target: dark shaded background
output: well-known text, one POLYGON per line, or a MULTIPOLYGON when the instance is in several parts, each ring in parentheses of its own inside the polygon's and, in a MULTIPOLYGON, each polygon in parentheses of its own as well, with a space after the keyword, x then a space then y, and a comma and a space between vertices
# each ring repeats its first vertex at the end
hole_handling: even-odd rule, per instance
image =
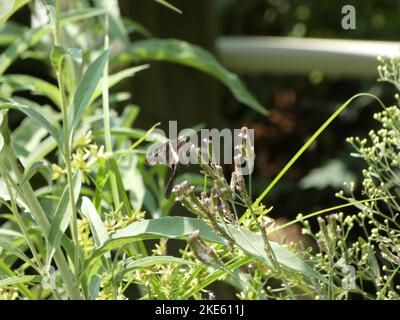
MULTIPOLYGON (((142 107, 139 124, 145 128, 159 121, 177 120, 181 128, 203 123, 208 127, 235 128, 246 125, 255 129, 256 139, 256 170, 253 181, 255 194, 259 194, 306 140, 336 108, 356 93, 371 90, 388 103, 393 103, 391 88, 383 84, 377 84, 376 79, 347 79, 317 74, 298 76, 269 74, 259 75, 240 75, 261 103, 272 111, 269 117, 263 117, 235 101, 229 92, 214 79, 197 71, 181 66, 164 63, 152 63, 149 71, 134 79, 131 84, 135 102, 142 107)), ((256 35, 384 40, 396 41, 400 30, 399 22, 400 2, 392 0, 354 1, 326 0, 322 1, 252 0, 176 0, 171 2, 183 11, 182 16, 146 0, 121 0, 122 12, 145 25, 157 37, 182 39, 199 45, 213 52, 215 38, 222 35, 256 35), (357 30, 344 30, 340 27, 341 9, 344 4, 353 4, 357 11, 357 30)), ((334 179, 338 174, 346 178, 351 173, 356 179, 364 163, 349 157, 351 149, 344 141, 347 136, 354 135, 365 136, 369 130, 375 126, 372 115, 379 107, 366 100, 359 100, 350 107, 318 140, 304 155, 269 195, 266 202, 275 206, 272 216, 292 218, 299 212, 311 212, 337 203, 334 194, 339 188, 334 179), (343 172, 331 170, 321 178, 320 188, 302 188, 298 183, 313 169, 329 164, 333 160, 343 165, 343 172)))

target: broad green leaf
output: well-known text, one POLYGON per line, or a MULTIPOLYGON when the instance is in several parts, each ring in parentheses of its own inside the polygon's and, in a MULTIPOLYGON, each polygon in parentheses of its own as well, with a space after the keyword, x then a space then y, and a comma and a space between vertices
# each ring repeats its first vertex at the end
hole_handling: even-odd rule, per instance
MULTIPOLYGON (((307 264, 290 251, 286 249, 276 242, 270 241, 271 248, 278 262, 283 266, 291 270, 296 271, 313 278, 326 282, 326 279, 307 264)), ((269 259, 266 255, 264 248, 264 243, 260 235, 257 234, 244 229, 238 229, 228 226, 229 230, 228 232, 234 239, 237 244, 245 251, 251 254, 252 256, 269 263, 269 259)))
MULTIPOLYGON (((48 248, 46 260, 48 265, 49 265, 56 249, 57 249, 61 242, 63 236, 71 220, 73 212, 69 195, 68 189, 68 185, 66 185, 51 222, 51 226, 48 237, 48 248)), ((82 183, 81 175, 78 170, 73 177, 73 191, 74 195, 75 205, 77 201, 79 196, 82 183)))
POLYGON ((31 1, 29 0, 0 0, 0 26, 6 22, 10 16, 16 12, 16 11, 29 2, 31 1))
POLYGON ((68 109, 70 110, 69 115, 70 123, 69 121, 70 129, 70 139, 73 139, 74 131, 78 125, 85 110, 91 100, 94 93, 99 83, 104 71, 104 69, 107 63, 110 50, 108 49, 101 54, 96 60, 89 65, 85 73, 79 83, 72 102, 72 106, 68 109))
POLYGON ((1 77, 0 82, 8 85, 12 88, 13 92, 23 91, 28 90, 33 94, 39 94, 45 96, 51 100, 56 106, 60 107, 60 100, 57 86, 50 83, 41 79, 29 75, 17 74, 8 74, 1 77))
MULTIPOLYGON (((32 29, 23 34, 20 38, 16 39, 5 51, 1 53, 0 58, 0 77, 8 68, 21 54, 34 45, 39 42, 42 38, 51 33, 51 29, 50 26, 45 26, 32 29)), ((106 11, 103 9, 83 8, 85 9, 80 9, 68 11, 66 14, 63 14, 60 20, 60 25, 62 26, 66 24, 86 19, 104 14, 106 11)))
POLYGON ((101 287, 101 278, 97 275, 93 275, 91 278, 88 290, 90 300, 95 300, 98 295, 99 292, 101 287))
POLYGON ((37 275, 35 276, 31 275, 29 276, 13 276, 5 278, 0 280, 0 288, 4 286, 15 285, 25 283, 36 282, 40 282, 42 278, 40 278, 42 277, 37 275))
MULTIPOLYGON (((184 217, 165 217, 157 219, 147 220, 134 223, 118 231, 98 249, 93 254, 93 258, 115 248, 118 248, 133 241, 149 239, 168 238, 176 239, 185 238, 191 234, 196 230, 199 230, 201 236, 204 240, 221 244, 225 244, 223 240, 215 234, 205 222, 199 219, 184 217)), ((277 243, 270 241, 272 249, 278 261, 282 267, 299 272, 309 277, 326 282, 326 279, 311 267, 291 252, 277 243)), ((264 244, 260 235, 243 229, 236 229, 229 226, 229 231, 233 236, 238 246, 249 254, 267 264, 271 264, 263 248, 264 244)))
POLYGON ((182 11, 165 0, 152 0, 174 11, 180 14, 182 14, 182 11))
POLYGON ((13 99, 8 99, 0 98, 0 109, 16 109, 22 112, 30 118, 35 122, 41 127, 45 128, 51 136, 55 139, 59 146, 63 145, 62 141, 55 127, 52 126, 48 121, 42 114, 31 107, 22 104, 13 99))
POLYGON ((81 210, 84 216, 88 219, 93 237, 95 242, 96 247, 100 247, 109 237, 108 233, 102 221, 93 204, 89 198, 83 196, 82 201, 81 210))
POLYGON ((213 76, 220 80, 231 92, 237 100, 259 112, 265 116, 268 112, 249 92, 236 75, 230 72, 219 63, 215 57, 205 50, 198 46, 187 43, 187 42, 174 39, 149 39, 139 41, 132 43, 120 57, 121 61, 130 60, 135 62, 150 61, 167 61, 176 63, 191 67, 200 70, 213 76))

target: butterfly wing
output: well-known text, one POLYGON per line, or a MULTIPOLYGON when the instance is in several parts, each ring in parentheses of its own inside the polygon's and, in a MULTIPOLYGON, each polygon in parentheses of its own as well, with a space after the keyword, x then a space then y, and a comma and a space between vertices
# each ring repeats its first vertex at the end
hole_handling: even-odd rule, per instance
POLYGON ((159 164, 163 164, 168 166, 172 169, 171 174, 166 187, 165 196, 167 198, 169 198, 176 179, 179 163, 179 151, 182 146, 187 142, 187 138, 180 138, 171 140, 156 148, 150 152, 146 156, 146 163, 151 166, 159 164))
POLYGON ((173 164, 177 164, 179 161, 179 150, 186 142, 186 138, 181 138, 177 139, 171 140, 163 144, 150 151, 146 155, 146 163, 151 166, 159 164, 163 164, 172 167, 173 164))

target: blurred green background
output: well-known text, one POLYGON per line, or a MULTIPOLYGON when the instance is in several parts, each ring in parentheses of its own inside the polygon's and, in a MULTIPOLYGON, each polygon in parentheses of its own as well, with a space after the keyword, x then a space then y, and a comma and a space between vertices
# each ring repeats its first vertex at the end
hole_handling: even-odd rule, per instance
MULTIPOLYGON (((315 69, 304 75, 276 74, 238 74, 250 90, 271 113, 265 117, 242 105, 215 79, 201 72, 175 64, 152 61, 150 70, 142 72, 132 79, 126 80, 120 89, 132 93, 132 102, 142 108, 136 125, 145 130, 159 121, 166 130, 169 120, 177 120, 180 129, 201 124, 209 128, 239 128, 244 125, 255 129, 256 168, 253 180, 254 196, 260 194, 271 180, 294 154, 335 109, 357 92, 373 92, 382 98, 385 103, 393 103, 391 88, 377 83, 376 76, 353 78, 326 75, 315 69)), ((294 1, 280 0, 175 0, 170 2, 183 11, 181 15, 147 0, 120 0, 121 14, 132 18, 144 25, 154 36, 161 38, 175 38, 191 42, 217 54, 215 45, 218 38, 224 36, 267 36, 377 40, 396 41, 400 30, 398 19, 400 12, 400 2, 392 0, 352 1, 322 0, 294 1), (357 29, 345 30, 340 27, 341 9, 346 4, 354 5, 357 13, 357 29)), ((338 203, 333 194, 341 187, 343 180, 358 180, 362 163, 350 157, 351 148, 343 141, 350 135, 366 135, 375 124, 371 116, 379 107, 365 100, 358 100, 335 121, 300 159, 268 196, 266 203, 275 207, 271 216, 293 218, 300 212, 309 212, 338 203)), ((24 59, 10 68, 9 73, 26 73, 28 69, 33 75, 50 80, 47 71, 34 60, 24 59)), ((29 9, 25 7, 17 13, 13 19, 29 26, 29 9)), ((133 35, 132 40, 136 40, 139 36, 133 35)))
MULTIPOLYGON (((270 112, 268 117, 263 116, 236 101, 228 90, 214 78, 193 69, 174 64, 159 62, 151 62, 151 68, 126 81, 116 90, 129 91, 132 95, 131 102, 139 106, 141 111, 135 125, 145 130, 159 121, 163 129, 167 129, 169 120, 177 120, 180 129, 202 124, 208 128, 239 128, 245 125, 255 130, 256 165, 253 180, 254 197, 260 194, 274 177, 323 122, 342 104, 353 95, 359 92, 372 92, 377 95, 388 105, 393 104, 393 89, 376 81, 377 76, 344 77, 330 75, 314 70, 302 75, 279 74, 275 73, 239 74, 249 89, 270 112)), ((142 23, 154 36, 161 38, 176 38, 196 44, 218 55, 216 48, 216 40, 224 36, 267 36, 397 41, 400 33, 399 17, 400 13, 400 2, 393 0, 350 1, 322 0, 289 1, 283 0, 170 0, 174 5, 184 11, 181 15, 147 0, 120 0, 121 14, 142 23), (357 10, 357 29, 345 30, 339 26, 342 18, 341 9, 346 4, 352 4, 357 10)), ((339 203, 334 194, 346 180, 361 181, 360 174, 363 163, 350 156, 351 149, 345 141, 346 137, 355 135, 364 136, 376 125, 371 115, 380 109, 376 103, 361 99, 352 104, 318 139, 265 199, 266 204, 275 208, 271 213, 274 218, 292 219, 300 212, 307 213, 339 203)), ((52 81, 47 70, 38 61, 27 58, 10 67, 9 73, 30 73, 40 78, 52 81)), ((25 7, 17 13, 13 19, 29 27, 29 9, 25 7)), ((16 126, 22 117, 16 114, 12 120, 16 126)), ((122 111, 124 105, 120 104, 118 112, 122 111)), ((40 104, 41 98, 34 97, 40 104)), ((139 37, 134 35, 132 41, 139 37)))
MULTIPOLYGON (((339 106, 356 92, 374 92, 387 103, 393 103, 392 89, 375 81, 377 76, 354 78, 327 75, 315 71, 302 75, 260 74, 238 74, 261 103, 271 111, 270 117, 263 117, 235 101, 231 94, 212 78, 194 70, 172 64, 152 63, 150 70, 133 79, 131 88, 135 102, 142 107, 140 122, 144 128, 158 121, 177 120, 181 128, 203 123, 208 127, 235 128, 245 125, 255 129, 256 141, 256 172, 253 180, 255 194, 259 194, 306 140, 329 116, 339 106)), ((189 41, 215 52, 215 40, 222 36, 273 36, 397 41, 400 28, 398 21, 400 6, 398 1, 385 0, 363 1, 312 0, 307 1, 269 0, 177 0, 172 3, 184 11, 181 16, 143 0, 120 1, 123 13, 146 25, 153 34, 163 38, 176 38, 189 41), (356 7, 357 26, 356 30, 344 30, 339 26, 342 18, 341 9, 346 3, 356 7)), ((366 100, 359 100, 349 107, 303 156, 268 196, 267 203, 275 207, 271 214, 275 217, 294 218, 298 212, 309 212, 337 204, 334 194, 345 180, 358 180, 362 163, 350 157, 351 148, 343 141, 350 135, 366 135, 375 125, 371 115, 380 108, 366 100)))

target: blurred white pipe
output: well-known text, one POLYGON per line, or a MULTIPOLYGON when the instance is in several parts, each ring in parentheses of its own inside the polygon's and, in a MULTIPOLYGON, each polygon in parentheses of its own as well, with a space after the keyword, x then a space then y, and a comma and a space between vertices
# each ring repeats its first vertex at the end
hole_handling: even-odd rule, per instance
POLYGON ((235 72, 256 74, 267 73, 292 74, 308 74, 313 71, 320 71, 328 75, 334 75, 350 77, 376 77, 378 62, 376 58, 379 55, 391 57, 400 57, 400 42, 327 39, 295 38, 285 37, 254 37, 243 36, 239 37, 222 37, 217 40, 216 45, 217 53, 221 62, 231 70, 235 72))

